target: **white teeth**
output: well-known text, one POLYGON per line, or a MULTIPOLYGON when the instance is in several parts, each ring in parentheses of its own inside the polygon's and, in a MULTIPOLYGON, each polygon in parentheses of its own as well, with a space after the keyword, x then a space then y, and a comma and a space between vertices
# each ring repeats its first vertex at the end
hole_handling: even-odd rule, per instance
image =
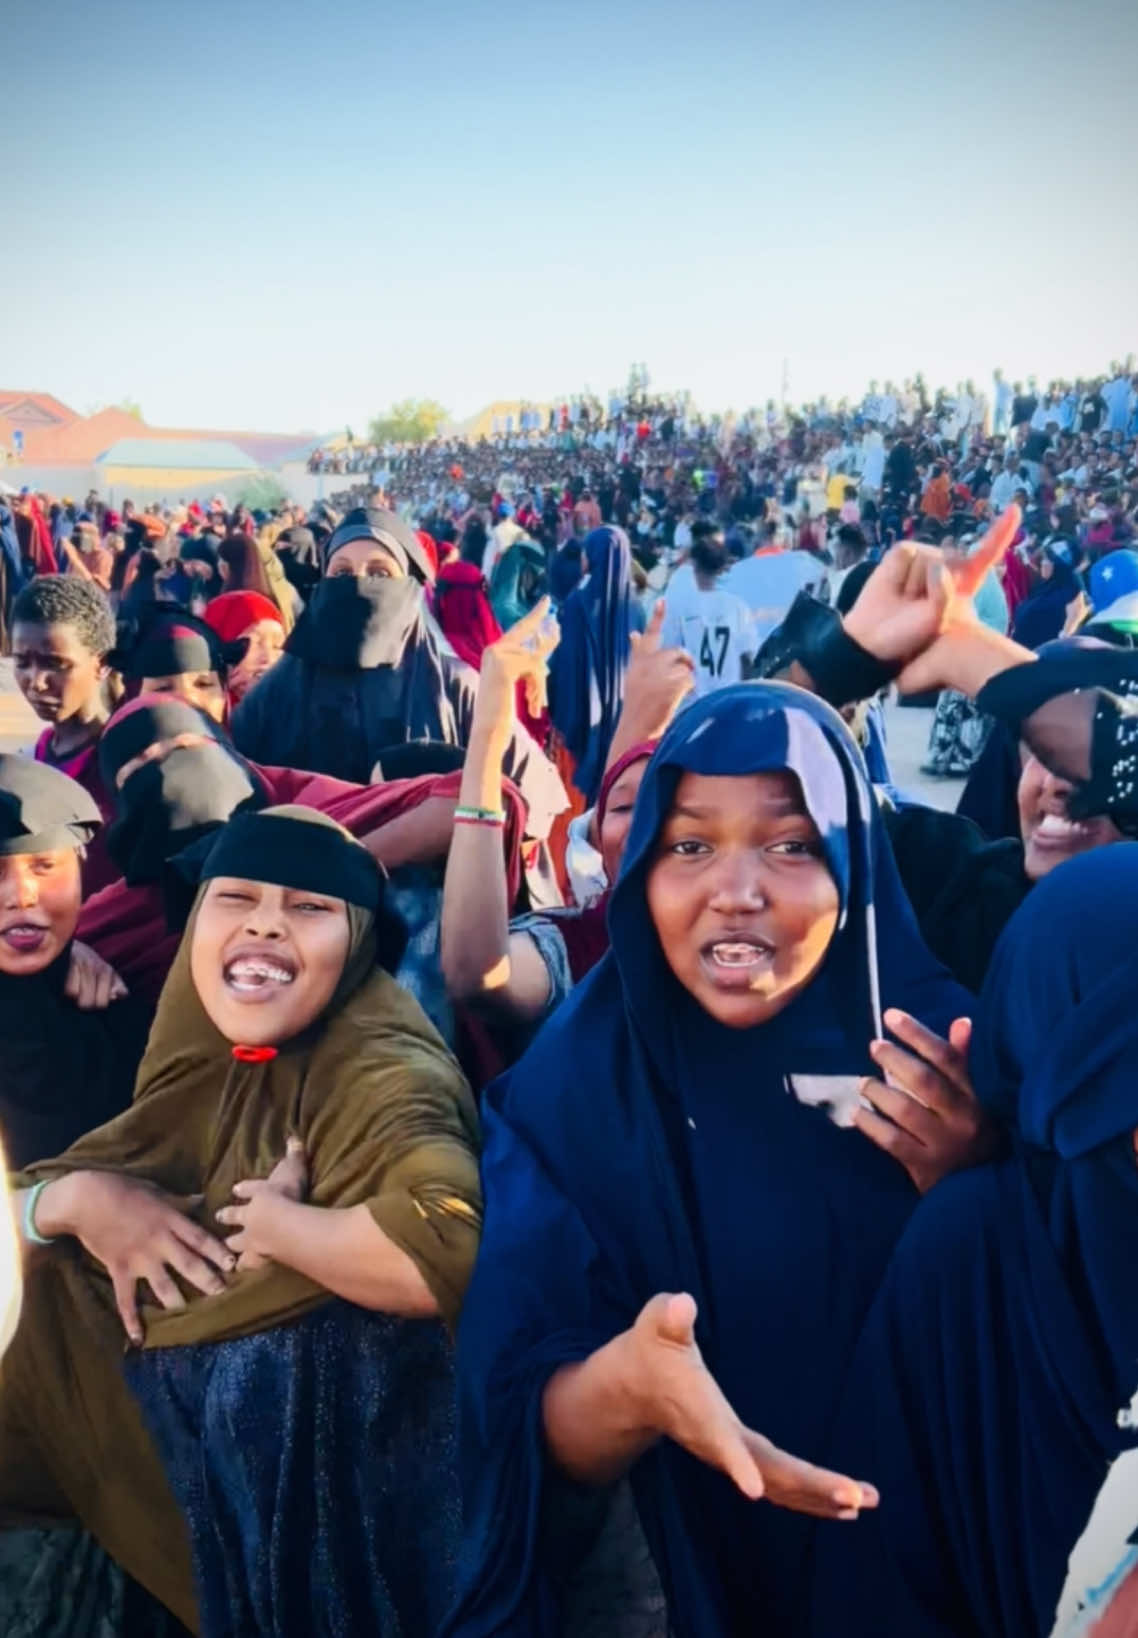
POLYGON ((712 945, 712 957, 717 964, 728 967, 744 967, 757 964, 766 958, 768 952, 766 948, 747 942, 723 942, 712 945))
POLYGON ((241 958, 232 963, 226 970, 226 978, 234 986, 240 988, 259 988, 268 983, 287 985, 293 981, 294 974, 287 969, 269 961, 251 958, 241 958))
POLYGON ((1036 835, 1066 838, 1085 834, 1086 827, 1055 814, 1045 814, 1036 826, 1036 835))

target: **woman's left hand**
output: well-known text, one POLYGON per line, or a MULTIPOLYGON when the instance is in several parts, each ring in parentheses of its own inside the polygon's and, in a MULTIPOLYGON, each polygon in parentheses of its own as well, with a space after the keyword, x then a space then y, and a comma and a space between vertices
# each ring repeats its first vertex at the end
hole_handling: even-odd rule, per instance
POLYGON ((308 1190, 308 1168, 304 1148, 299 1138, 293 1137, 288 1140, 286 1154, 267 1179, 242 1181, 236 1184, 233 1191, 236 1203, 220 1209, 216 1215, 219 1223, 237 1230, 227 1238, 228 1248, 238 1257, 237 1272, 253 1271, 272 1261, 274 1240, 273 1227, 281 1200, 303 1202, 308 1190))
POLYGON ((880 1040, 871 1044, 870 1053, 888 1081, 866 1078, 861 1091, 873 1108, 859 1108, 855 1116, 856 1127, 903 1166, 922 1194, 947 1174, 993 1159, 1000 1147, 999 1129, 977 1102, 968 1073, 967 1056, 972 1021, 963 1017, 952 1024, 946 1041, 905 1013, 893 1008, 885 1013, 883 1021, 904 1046, 880 1040))

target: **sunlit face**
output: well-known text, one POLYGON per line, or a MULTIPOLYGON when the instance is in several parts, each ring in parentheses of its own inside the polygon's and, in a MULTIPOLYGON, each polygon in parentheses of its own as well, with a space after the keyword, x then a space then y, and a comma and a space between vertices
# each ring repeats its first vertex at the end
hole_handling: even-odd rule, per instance
POLYGON ((228 687, 233 700, 240 700, 252 687, 279 659, 283 650, 285 633, 277 621, 263 618, 241 634, 249 644, 241 662, 228 672, 228 687))
POLYGON ((74 626, 69 623, 40 624, 18 621, 12 633, 14 671, 18 687, 40 720, 55 724, 66 722, 97 702, 107 671, 102 659, 83 644, 74 626))
POLYGON ((0 855, 0 973, 12 976, 30 976, 45 970, 63 951, 74 934, 81 905, 81 876, 78 850, 69 848, 37 854, 0 855))
POLYGON ((599 837, 606 879, 611 886, 618 876, 631 824, 636 798, 648 764, 648 758, 643 758, 630 766, 613 785, 605 806, 599 837))
POLYGON ((404 569, 395 556, 386 548, 374 540, 360 539, 337 548, 331 560, 327 572, 330 577, 349 576, 366 579, 405 579, 404 569))
POLYGON ((344 970, 351 940, 345 902, 325 895, 236 878, 216 878, 209 883, 196 912, 191 945, 191 976, 200 1001, 214 1024, 230 1042, 256 1046, 280 1045, 311 1025, 329 1003, 344 970))
POLYGON ((647 875, 647 902, 665 959, 678 981, 714 1019, 733 1029, 760 1025, 783 1009, 818 972, 836 929, 840 908, 838 891, 826 865, 816 827, 804 808, 799 782, 788 771, 735 777, 683 774, 647 875))
POLYGON ((1021 836, 1024 848, 1024 871, 1030 881, 1037 881, 1066 860, 1098 847, 1123 840, 1122 834, 1109 818, 1100 816, 1076 822, 1067 816, 1067 802, 1074 788, 1072 784, 1051 773, 1024 748, 1020 748, 1023 765, 1017 795, 1021 836))
POLYGON ((143 679, 141 692, 145 694, 157 694, 173 696, 201 710, 219 724, 225 721, 227 702, 225 690, 216 672, 211 671, 181 673, 163 677, 148 677, 143 679))

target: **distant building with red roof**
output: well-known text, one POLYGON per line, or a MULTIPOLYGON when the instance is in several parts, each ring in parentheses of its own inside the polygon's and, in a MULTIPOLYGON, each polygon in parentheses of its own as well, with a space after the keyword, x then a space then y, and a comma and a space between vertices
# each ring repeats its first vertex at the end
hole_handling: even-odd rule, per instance
POLYGON ((140 417, 117 407, 104 408, 89 416, 81 416, 50 394, 0 390, 0 465, 46 467, 89 467, 122 440, 164 440, 181 442, 221 441, 236 446, 256 469, 273 469, 288 460, 304 459, 322 440, 312 433, 287 434, 206 429, 151 428, 140 417))

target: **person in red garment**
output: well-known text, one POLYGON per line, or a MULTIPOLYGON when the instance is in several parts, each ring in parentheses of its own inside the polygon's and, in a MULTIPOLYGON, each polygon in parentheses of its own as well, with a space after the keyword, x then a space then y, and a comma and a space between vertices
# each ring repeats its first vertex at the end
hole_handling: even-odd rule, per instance
MULTIPOLYGON (((107 843, 123 878, 86 901, 76 935, 115 969, 133 992, 155 1005, 179 941, 167 928, 162 882, 168 859, 237 812, 287 804, 310 807, 345 825, 389 872, 406 864, 442 860, 449 846, 461 775, 430 776, 366 787, 322 775, 249 763, 237 754, 217 723, 179 699, 145 695, 123 707, 109 722, 99 745, 100 767, 107 787, 116 793, 116 815, 107 843)), ((511 866, 511 894, 516 893, 524 808, 515 790, 506 788, 508 819, 503 840, 511 866)))
POLYGON ((269 598, 255 591, 235 590, 222 593, 207 606, 204 616, 205 622, 225 644, 245 641, 245 653, 227 672, 227 693, 232 710, 281 656, 286 634, 284 621, 275 603, 269 598))

